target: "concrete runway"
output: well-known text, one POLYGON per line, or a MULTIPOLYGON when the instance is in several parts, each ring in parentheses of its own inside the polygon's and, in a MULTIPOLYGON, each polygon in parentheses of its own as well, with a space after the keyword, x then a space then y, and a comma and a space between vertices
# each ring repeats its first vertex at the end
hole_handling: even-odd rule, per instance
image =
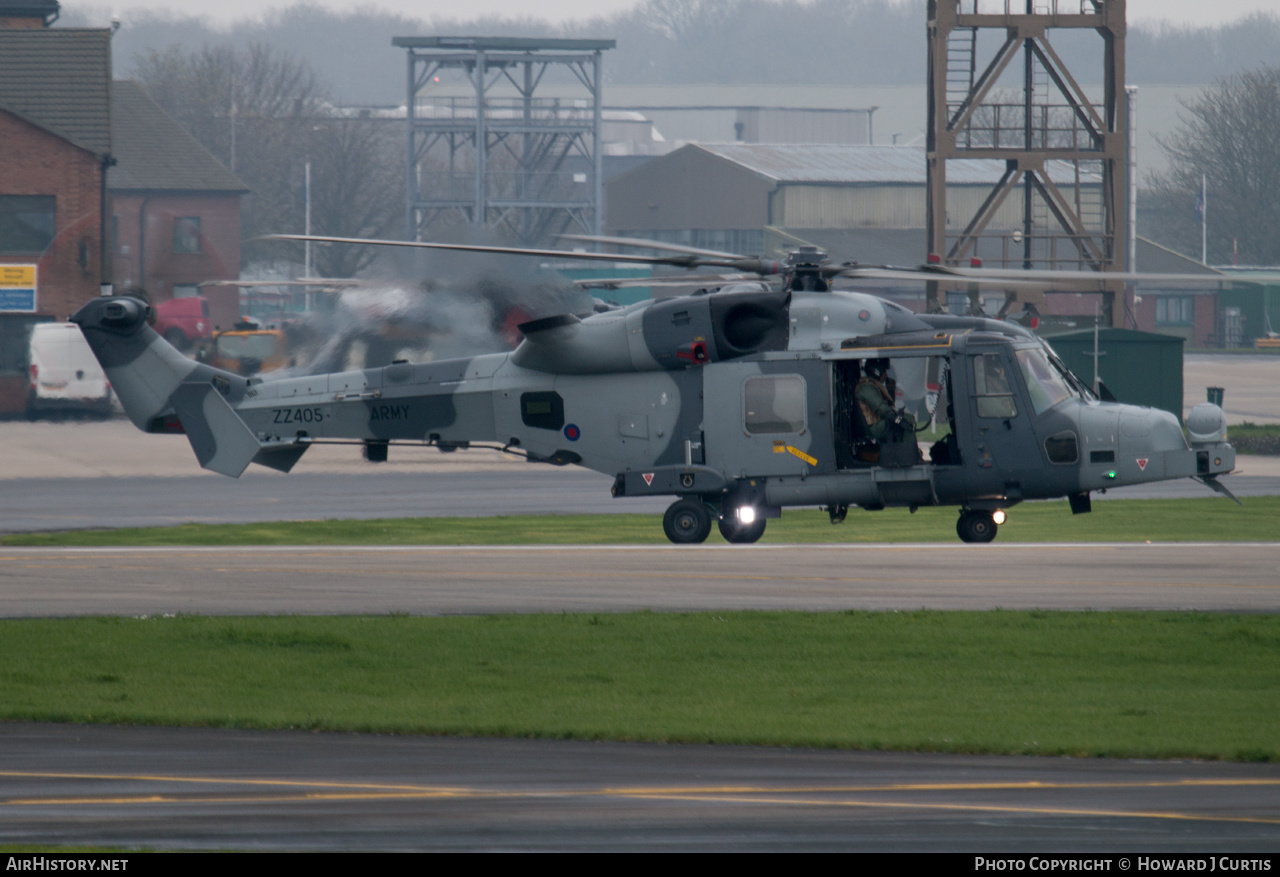
POLYGON ((1280 612, 1280 544, 965 545, 960 544, 689 546, 308 547, 56 549, 0 548, 0 617, 187 614, 480 614, 506 612, 687 611, 730 609, 794 609, 812 611, 851 609, 1147 609, 1247 612, 1280 612))
POLYGON ((0 724, 0 844, 58 843, 167 849, 358 850, 921 851, 1143 853, 1274 853, 1280 842, 1280 765, 956 756, 672 745, 108 727, 0 724))
MULTIPOLYGON (((0 533, 127 527, 167 526, 190 522, 215 524, 275 521, 460 516, 466 517, 520 514, 605 514, 628 513, 653 515, 656 533, 671 497, 614 499, 610 494, 611 478, 584 469, 526 465, 514 469, 434 472, 381 470, 371 473, 303 473, 287 476, 248 473, 239 480, 198 476, 141 476, 76 479, 41 478, 0 480, 0 533)), ((1223 483, 1240 498, 1280 494, 1280 459, 1243 457, 1241 474, 1223 477, 1223 483)), ((1128 498, 1210 498, 1216 495, 1199 481, 1183 479, 1115 489, 1093 495, 1097 501, 1128 498)))

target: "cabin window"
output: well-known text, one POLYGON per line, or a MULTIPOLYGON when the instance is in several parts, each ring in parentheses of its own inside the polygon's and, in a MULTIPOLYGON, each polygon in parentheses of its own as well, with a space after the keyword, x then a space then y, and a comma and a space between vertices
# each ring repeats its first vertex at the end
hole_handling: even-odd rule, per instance
POLYGON ((541 391, 521 394, 521 413, 523 423, 528 426, 545 429, 558 430, 564 426, 564 405, 562 397, 555 391, 541 391))
POLYGON ((1048 458, 1051 463, 1066 464, 1076 463, 1079 458, 1077 435, 1071 431, 1064 431, 1051 436, 1045 440, 1045 447, 1048 458))
POLYGON ((974 357, 974 382, 977 405, 977 412, 980 417, 1001 418, 1015 417, 1017 413, 1016 403, 1008 377, 1003 357, 999 354, 991 353, 974 357))
POLYGON ((744 393, 744 424, 747 434, 799 433, 805 429, 806 388, 804 379, 798 375, 752 377, 746 381, 744 393))

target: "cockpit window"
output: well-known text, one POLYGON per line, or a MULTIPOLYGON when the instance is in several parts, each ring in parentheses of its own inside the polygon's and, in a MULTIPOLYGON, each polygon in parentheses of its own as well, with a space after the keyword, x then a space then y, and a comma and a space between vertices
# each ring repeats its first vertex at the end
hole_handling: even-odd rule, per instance
POLYGON ((1016 403, 1006 372, 1003 357, 995 352, 974 357, 974 375, 978 416, 983 417, 1004 418, 1015 417, 1017 413, 1016 403))
POLYGON ((1039 414, 1068 398, 1075 395, 1061 372, 1051 364, 1043 349, 1019 349, 1015 353, 1025 379, 1035 414, 1039 414))

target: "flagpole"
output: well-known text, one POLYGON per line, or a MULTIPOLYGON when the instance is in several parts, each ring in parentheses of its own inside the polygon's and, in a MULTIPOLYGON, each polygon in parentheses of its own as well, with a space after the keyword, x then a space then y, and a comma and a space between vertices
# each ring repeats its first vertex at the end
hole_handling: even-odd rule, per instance
POLYGON ((1202 174, 1201 204, 1202 240, 1202 264, 1207 265, 1207 209, 1206 186, 1206 176, 1202 174))

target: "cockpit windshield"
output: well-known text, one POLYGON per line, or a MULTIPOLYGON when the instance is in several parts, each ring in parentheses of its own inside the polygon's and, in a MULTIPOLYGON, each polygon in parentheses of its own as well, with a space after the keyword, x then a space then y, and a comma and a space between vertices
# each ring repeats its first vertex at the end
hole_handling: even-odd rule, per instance
POLYGON ((1047 355, 1041 348, 1016 350, 1016 356, 1025 379, 1035 414, 1039 414, 1068 398, 1076 395, 1063 373, 1051 363, 1047 355))

